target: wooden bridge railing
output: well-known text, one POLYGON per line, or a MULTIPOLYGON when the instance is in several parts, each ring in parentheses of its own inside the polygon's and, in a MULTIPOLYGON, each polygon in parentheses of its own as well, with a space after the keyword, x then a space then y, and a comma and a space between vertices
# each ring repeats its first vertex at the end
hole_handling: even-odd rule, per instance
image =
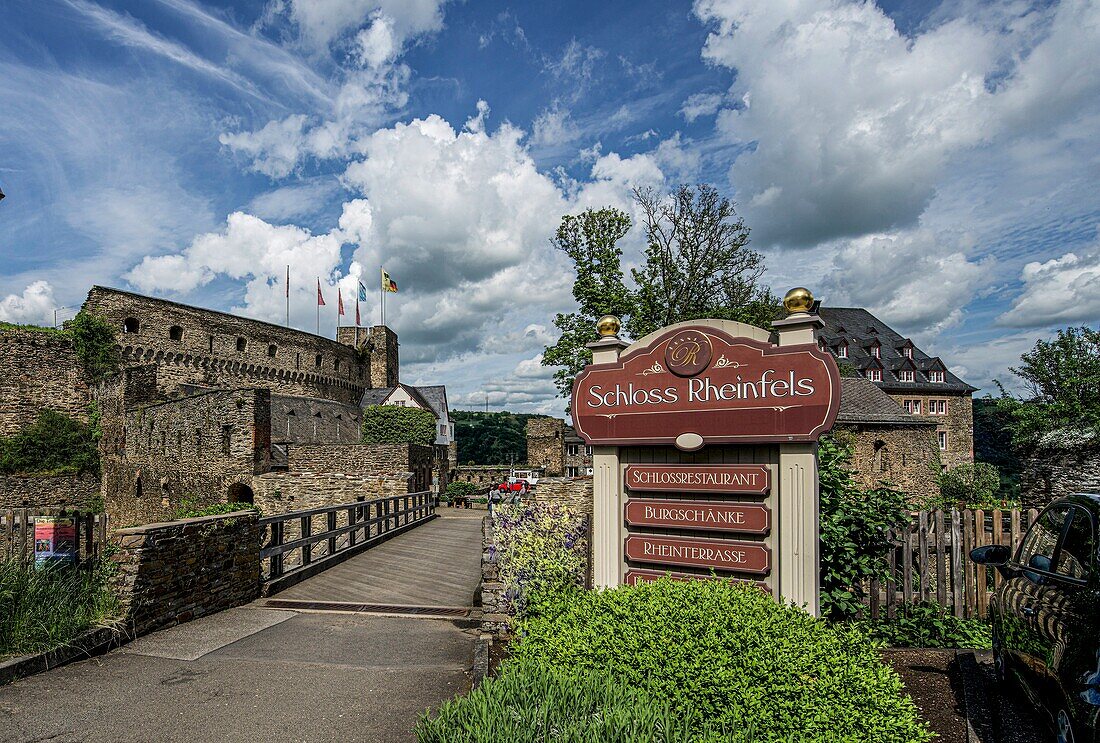
POLYGON ((434 493, 424 491, 298 511, 261 518, 259 524, 265 531, 260 552, 261 574, 264 595, 272 594, 399 533, 429 520, 435 516, 434 493))

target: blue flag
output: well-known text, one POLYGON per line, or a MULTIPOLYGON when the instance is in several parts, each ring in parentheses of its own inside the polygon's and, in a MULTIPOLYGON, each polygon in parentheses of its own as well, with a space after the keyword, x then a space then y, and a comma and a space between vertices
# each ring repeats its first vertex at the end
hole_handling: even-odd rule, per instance
POLYGON ((367 300, 366 289, 362 282, 358 282, 358 300, 364 302, 367 300))

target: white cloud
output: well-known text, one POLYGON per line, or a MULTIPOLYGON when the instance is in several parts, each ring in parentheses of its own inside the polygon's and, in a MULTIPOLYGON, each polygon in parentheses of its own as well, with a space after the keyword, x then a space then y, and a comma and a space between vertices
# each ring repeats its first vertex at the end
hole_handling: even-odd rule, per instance
POLYGON ((1011 327, 1047 327, 1058 324, 1081 323, 1095 324, 1100 321, 1100 309, 1094 301, 1100 284, 1100 244, 1088 252, 1071 253, 1043 262, 1030 262, 1024 266, 1020 278, 1024 288, 1013 302, 1012 308, 998 317, 998 324, 1011 327))
POLYGON ((544 61, 544 68, 561 83, 568 85, 566 98, 571 101, 578 101, 588 90, 596 78, 596 65, 605 55, 604 51, 596 47, 585 45, 573 38, 564 48, 560 57, 544 61))
POLYGON ((0 300, 0 321, 21 324, 29 324, 49 326, 53 324, 53 311, 58 305, 54 297, 53 288, 48 282, 41 280, 32 283, 20 294, 11 294, 0 300))
POLYGON ((864 307, 902 332, 923 331, 933 333, 960 322, 963 307, 967 305, 991 266, 991 259, 976 262, 968 258, 959 238, 926 230, 915 231, 867 236, 848 241, 837 250, 832 271, 826 281, 826 301, 833 306, 848 304, 864 307))
POLYGON ((399 46, 422 34, 439 31, 443 25, 442 7, 447 0, 285 0, 274 0, 268 6, 269 16, 280 15, 284 10, 299 30, 302 42, 316 51, 324 51, 350 31, 357 30, 384 17, 395 42, 399 46))
POLYGON ((697 93, 688 97, 683 103, 679 112, 689 123, 703 116, 710 116, 716 114, 724 101, 724 95, 713 93, 697 93))
POLYGON ((534 120, 531 140, 533 144, 543 146, 559 146, 574 141, 580 136, 581 132, 571 119, 569 110, 556 104, 551 107, 543 110, 534 120))

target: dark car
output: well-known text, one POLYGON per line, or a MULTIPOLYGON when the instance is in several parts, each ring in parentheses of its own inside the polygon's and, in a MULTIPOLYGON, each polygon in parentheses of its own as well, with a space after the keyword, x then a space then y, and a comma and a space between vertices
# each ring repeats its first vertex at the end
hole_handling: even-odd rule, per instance
POLYGON ((990 611, 993 629, 993 651, 998 680, 1017 683, 1030 699, 1049 716, 1059 742, 1100 743, 1100 590, 1100 557, 1097 553, 1097 524, 1100 517, 1100 494, 1077 494, 1056 500, 1046 507, 1027 531, 1014 556, 1005 545, 990 545, 975 549, 969 554, 974 562, 995 567, 1005 578, 991 600, 990 611))

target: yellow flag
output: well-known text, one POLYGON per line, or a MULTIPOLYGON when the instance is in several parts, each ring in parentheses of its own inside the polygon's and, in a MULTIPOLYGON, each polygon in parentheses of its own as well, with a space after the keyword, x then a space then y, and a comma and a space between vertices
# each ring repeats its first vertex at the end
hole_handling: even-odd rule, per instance
POLYGON ((397 293, 398 289, 396 282, 392 280, 387 272, 383 268, 381 271, 381 287, 384 291, 397 293))

